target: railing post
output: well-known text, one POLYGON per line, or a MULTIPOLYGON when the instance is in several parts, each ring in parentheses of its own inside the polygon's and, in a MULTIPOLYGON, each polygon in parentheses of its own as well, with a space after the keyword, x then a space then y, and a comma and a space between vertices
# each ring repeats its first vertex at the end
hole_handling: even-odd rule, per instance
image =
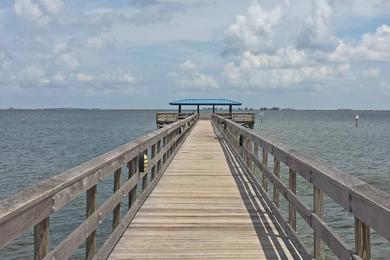
MULTIPOLYGON (((142 169, 145 175, 143 176, 142 181, 142 191, 144 191, 146 189, 147 185, 147 178, 148 167, 145 163, 145 155, 147 156, 147 151, 143 151, 145 152, 141 153, 140 158, 141 156, 140 160, 142 160, 141 163, 143 165, 143 169, 142 169)), ((147 161, 147 157, 146 158, 147 161)))
POLYGON ((47 255, 49 247, 49 217, 47 217, 40 222, 34 226, 34 260, 38 260, 42 259, 47 255))
MULTIPOLYGON (((246 148, 248 152, 253 154, 253 150, 252 139, 249 137, 247 137, 246 140, 246 148)), ((250 157, 247 153, 247 164, 250 170, 253 170, 251 156, 250 157)))
MULTIPOLYGON (((269 167, 268 166, 268 155, 267 151, 263 148, 262 153, 262 163, 265 168, 269 167)), ((267 190, 268 192, 268 185, 267 176, 266 178, 264 171, 262 174, 262 185, 266 192, 267 190)))
MULTIPOLYGON (((151 160, 153 160, 154 159, 156 155, 156 151, 157 145, 155 144, 154 143, 151 147, 151 160)), ((151 179, 153 180, 155 176, 156 164, 152 167, 151 172, 151 179)))
MULTIPOLYGON (((128 163, 128 167, 129 171, 128 178, 130 179, 131 177, 139 172, 138 169, 138 162, 139 156, 137 156, 128 163)), ((135 185, 135 187, 129 191, 128 198, 128 208, 130 209, 136 199, 137 185, 135 185)))
MULTIPOLYGON (((292 228, 296 231, 296 210, 292 204, 290 202, 289 205, 289 223, 292 228)), ((290 167, 289 172, 289 188, 295 195, 296 193, 296 174, 290 167)))
MULTIPOLYGON (((278 207, 279 209, 280 203, 279 192, 276 186, 277 185, 273 185, 273 200, 277 208, 278 207)), ((278 179, 280 176, 280 161, 278 160, 274 157, 274 174, 278 179)))
MULTIPOLYGON (((324 214, 324 196, 322 191, 318 188, 314 186, 313 197, 313 202, 314 212, 318 217, 322 219, 324 214)), ((323 250, 323 246, 324 248, 323 242, 318 234, 314 231, 314 258, 319 259, 324 259, 323 250)))
MULTIPOLYGON (((95 212, 96 208, 96 196, 97 186, 95 185, 93 186, 87 190, 86 197, 86 218, 87 218, 95 212)), ((87 260, 92 259, 95 254, 96 250, 96 230, 94 230, 88 237, 86 240, 86 255, 85 257, 87 260)))
POLYGON ((371 255, 370 236, 370 227, 363 222, 363 221, 356 217, 355 218, 355 250, 356 254, 360 256, 363 260, 367 260, 371 259, 371 255))
POLYGON ((258 159, 258 144, 253 140, 255 139, 252 139, 253 151, 254 158, 253 163, 253 174, 257 179, 257 174, 256 176, 257 172, 256 171, 257 169, 255 161, 256 160, 258 159))
MULTIPOLYGON (((113 193, 117 192, 120 188, 121 184, 121 168, 120 168, 116 170, 114 174, 114 184, 113 193)), ((120 213, 121 203, 120 203, 114 208, 113 213, 113 219, 112 228, 115 229, 119 223, 120 221, 120 213)))

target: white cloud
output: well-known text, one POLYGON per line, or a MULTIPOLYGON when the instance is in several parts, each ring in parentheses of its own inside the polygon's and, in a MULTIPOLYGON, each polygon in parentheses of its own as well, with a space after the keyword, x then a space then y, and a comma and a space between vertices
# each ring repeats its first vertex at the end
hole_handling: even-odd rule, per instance
POLYGON ((56 14, 60 12, 63 9, 64 5, 64 4, 62 0, 39 0, 39 1, 42 5, 47 11, 48 12, 52 14, 56 14))
POLYGON ((42 66, 38 64, 34 64, 27 67, 23 72, 23 74, 26 78, 30 79, 39 78, 45 75, 45 70, 42 66))
POLYGON ((40 85, 47 85, 51 83, 51 81, 50 80, 45 78, 41 78, 39 81, 40 85))
POLYGON ((104 75, 104 79, 111 82, 121 84, 133 84, 137 82, 137 80, 136 78, 131 71, 126 71, 119 69, 119 70, 112 72, 108 74, 104 75))
POLYGON ((53 47, 52 53, 53 52, 55 54, 64 53, 67 49, 68 48, 67 44, 63 42, 58 42, 60 43, 56 43, 53 47))
POLYGON ((266 10, 255 1, 249 6, 246 14, 237 16, 235 23, 228 28, 225 49, 235 49, 235 58, 224 66, 223 75, 232 86, 267 89, 281 89, 297 87, 296 84, 311 83, 319 84, 335 77, 345 76, 351 70, 348 62, 332 64, 320 60, 319 52, 326 52, 332 49, 338 41, 329 27, 329 20, 333 14, 333 10, 326 0, 313 0, 311 12, 308 18, 302 21, 303 31, 296 30, 292 37, 281 39, 277 33, 286 30, 283 20, 288 14, 288 4, 284 7, 279 6, 266 10), (234 34, 234 41, 231 40, 234 34))
POLYGON ((65 82, 66 78, 63 72, 59 71, 57 72, 51 77, 51 81, 56 84, 61 84, 65 82))
POLYGON ((52 19, 63 9, 64 5, 62 0, 15 0, 14 6, 14 10, 16 15, 28 21, 34 22, 37 26, 47 26, 52 19))
POLYGON ((245 15, 237 15, 234 23, 228 27, 225 33, 226 37, 225 53, 236 53, 243 49, 252 51, 253 52, 266 50, 275 48, 273 40, 274 28, 280 21, 285 12, 285 11, 281 6, 277 6, 269 10, 265 9, 254 0, 248 8, 245 15))
POLYGON ((78 73, 77 75, 77 79, 82 82, 88 82, 93 80, 95 78, 91 75, 86 73, 78 73))
MULTIPOLYGON (((290 9, 288 3, 285 7, 279 6, 267 9, 260 6, 257 1, 253 1, 245 14, 237 16, 236 21, 228 27, 225 39, 225 50, 232 50, 233 56, 223 56, 227 60, 221 75, 227 80, 227 85, 245 88, 277 89, 298 88, 306 84, 305 90, 320 85, 329 85, 340 79, 349 80, 355 80, 359 78, 374 78, 379 77, 379 69, 375 68, 363 70, 368 66, 364 62, 390 62, 390 26, 385 24, 377 28, 376 32, 363 34, 360 40, 355 43, 349 42, 337 36, 334 29, 336 16, 341 17, 347 14, 344 9, 340 10, 341 6, 352 8, 357 0, 311 0, 310 12, 306 14, 300 14, 301 20, 297 19, 296 14, 290 14, 290 9), (295 27, 291 32, 287 26, 294 16, 295 27), (283 31, 289 37, 279 37, 283 31), (273 19, 267 20, 271 15, 273 19)), ((377 5, 386 5, 382 0, 375 0, 377 5)))
POLYGON ((342 42, 338 45, 334 52, 329 55, 330 59, 335 61, 356 60, 383 61, 390 61, 390 27, 386 24, 381 25, 383 26, 378 27, 374 33, 368 33, 364 34, 359 42, 355 45, 342 42))
POLYGON ((91 37, 87 39, 87 41, 86 46, 90 48, 98 49, 102 49, 105 45, 106 44, 105 40, 100 37, 98 37, 94 36, 96 37, 91 37))
POLYGON ((385 94, 390 96, 390 82, 389 80, 385 80, 381 83, 381 87, 383 91, 385 94))
POLYGON ((47 75, 48 73, 47 68, 37 63, 38 64, 33 64, 28 66, 22 70, 13 75, 9 75, 8 78, 2 79, 2 83, 7 82, 13 85, 16 85, 20 87, 27 87, 31 88, 39 86, 47 85, 50 83, 50 79, 48 79, 47 75))
POLYGON ((11 56, 8 52, 8 51, 0 49, 0 69, 1 69, 0 71, 3 70, 7 69, 9 66, 11 62, 11 56))
POLYGON ((328 0, 312 0, 311 14, 308 18, 304 28, 298 39, 298 48, 311 48, 319 50, 332 50, 338 43, 338 39, 335 37, 330 25, 330 21, 334 12, 334 11, 328 0))
POLYGON ((366 70, 365 70, 362 72, 364 76, 369 77, 377 77, 379 74, 380 73, 379 68, 370 68, 366 70))
POLYGON ((43 13, 40 8, 38 4, 33 3, 32 0, 15 0, 14 8, 16 15, 32 21, 36 21, 37 20, 43 16, 43 13))
POLYGON ((79 66, 79 62, 77 58, 76 58, 74 54, 70 53, 64 53, 66 54, 61 54, 58 58, 57 56, 56 63, 58 65, 64 65, 68 68, 72 70, 78 67, 79 66))
POLYGON ((190 60, 185 60, 179 67, 180 73, 171 73, 171 76, 175 78, 178 82, 179 86, 186 89, 195 89, 202 90, 215 88, 220 87, 218 83, 212 76, 204 74, 200 72, 198 66, 190 60))
POLYGON ((319 83, 341 77, 344 77, 350 73, 350 68, 349 64, 341 64, 336 66, 320 65, 293 67, 284 67, 263 69, 250 66, 246 66, 245 61, 238 65, 231 63, 225 65, 223 74, 234 87, 264 89, 294 89, 292 88, 302 89, 302 86, 296 84, 311 83, 313 88, 319 83))

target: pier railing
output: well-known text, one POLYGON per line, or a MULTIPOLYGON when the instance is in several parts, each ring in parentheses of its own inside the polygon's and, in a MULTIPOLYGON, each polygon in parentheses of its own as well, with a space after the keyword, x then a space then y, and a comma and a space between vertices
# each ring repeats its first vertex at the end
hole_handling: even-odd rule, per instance
POLYGON ((157 113, 156 114, 156 122, 157 128, 160 128, 164 126, 165 125, 173 123, 179 120, 184 119, 191 116, 195 114, 196 113, 185 113, 167 112, 159 112, 157 113))
POLYGON ((313 258, 320 259, 324 258, 323 243, 340 259, 371 259, 370 238, 370 227, 390 242, 390 195, 377 189, 361 180, 301 153, 290 149, 283 145, 274 143, 260 136, 253 131, 219 115, 213 114, 211 119, 214 129, 228 147, 233 151, 248 173, 251 181, 253 181, 283 229, 305 260, 313 258), (354 216, 355 249, 349 248, 346 244, 323 219, 324 215, 324 195, 326 195, 354 216), (297 237, 297 212, 311 228, 314 233, 314 248, 312 256, 305 244, 297 237), (297 193, 297 174, 313 186, 313 208, 308 208, 297 193), (280 195, 284 196, 289 205, 288 218, 284 217, 280 210, 280 195), (280 175, 282 163, 289 168, 288 177, 288 185, 283 182, 280 175), (273 170, 268 167, 268 157, 269 153, 274 159, 273 170), (272 185, 273 189, 272 198, 267 194, 269 181, 272 185), (255 176, 259 171, 263 177, 261 181, 255 176))
POLYGON ((106 259, 111 251, 138 210, 152 190, 198 119, 198 115, 193 115, 151 133, 130 143, 126 144, 81 165, 49 179, 33 187, 0 201, 0 249, 34 226, 34 259, 66 259, 73 255, 82 244, 86 243, 86 259, 106 259), (49 220, 51 214, 58 211, 81 194, 86 194, 86 220, 81 224, 53 249, 49 252, 49 220), (113 194, 96 209, 97 186, 102 179, 114 175, 113 194), (98 250, 96 246, 96 230, 98 226, 109 214, 113 214, 112 232, 102 246, 98 250), (128 209, 125 215, 121 218, 121 204, 126 197, 128 201, 128 209), (128 171, 128 179, 121 181, 122 169, 128 171), (137 185, 142 186, 142 192, 137 196, 137 185), (144 161, 145 154, 148 158, 147 168, 144 161))

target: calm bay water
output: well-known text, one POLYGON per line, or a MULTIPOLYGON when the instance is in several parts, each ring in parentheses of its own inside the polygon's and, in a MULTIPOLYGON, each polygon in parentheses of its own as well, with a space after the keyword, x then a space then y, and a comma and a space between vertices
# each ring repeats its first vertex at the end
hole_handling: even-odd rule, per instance
MULTIPOLYGON (((5 110, 0 112, 0 199, 8 196, 88 160, 147 133, 155 129, 155 111, 151 110, 5 110)), ((265 111, 262 123, 257 112, 255 130, 262 135, 323 160, 338 168, 358 177, 382 190, 390 193, 390 112, 379 111, 265 111), (354 127, 354 117, 357 112, 360 117, 359 127, 354 127)), ((57 244, 82 222, 85 214, 85 197, 81 196, 51 217, 51 249, 57 244)), ((326 220, 330 226, 336 228, 339 233, 349 244, 353 245, 353 217, 329 200, 325 204, 326 220)), ((0 259, 19 259, 32 258, 32 229, 0 252, 0 259)), ((390 255, 390 246, 373 233, 373 254, 375 259, 388 259, 390 255)), ((112 193, 112 179, 108 178, 98 186, 98 205, 112 193)), ((102 243, 110 230, 111 219, 107 218, 98 229, 98 243, 102 243)), ((299 181, 298 193, 304 197, 309 206, 311 202, 311 188, 302 181, 299 181)), ((309 243, 312 239, 309 230, 302 221, 298 221, 299 231, 303 239, 309 243)), ((83 247, 75 254, 74 259, 83 259, 83 247)), ((282 207, 286 207, 285 202, 282 207)))

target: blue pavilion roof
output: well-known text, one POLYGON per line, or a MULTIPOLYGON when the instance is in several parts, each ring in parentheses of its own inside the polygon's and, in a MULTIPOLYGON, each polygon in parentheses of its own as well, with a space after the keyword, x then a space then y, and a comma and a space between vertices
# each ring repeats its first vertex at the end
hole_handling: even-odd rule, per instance
POLYGON ((168 103, 171 105, 231 105, 236 106, 243 105, 239 102, 226 99, 182 99, 184 100, 180 100, 168 103))

